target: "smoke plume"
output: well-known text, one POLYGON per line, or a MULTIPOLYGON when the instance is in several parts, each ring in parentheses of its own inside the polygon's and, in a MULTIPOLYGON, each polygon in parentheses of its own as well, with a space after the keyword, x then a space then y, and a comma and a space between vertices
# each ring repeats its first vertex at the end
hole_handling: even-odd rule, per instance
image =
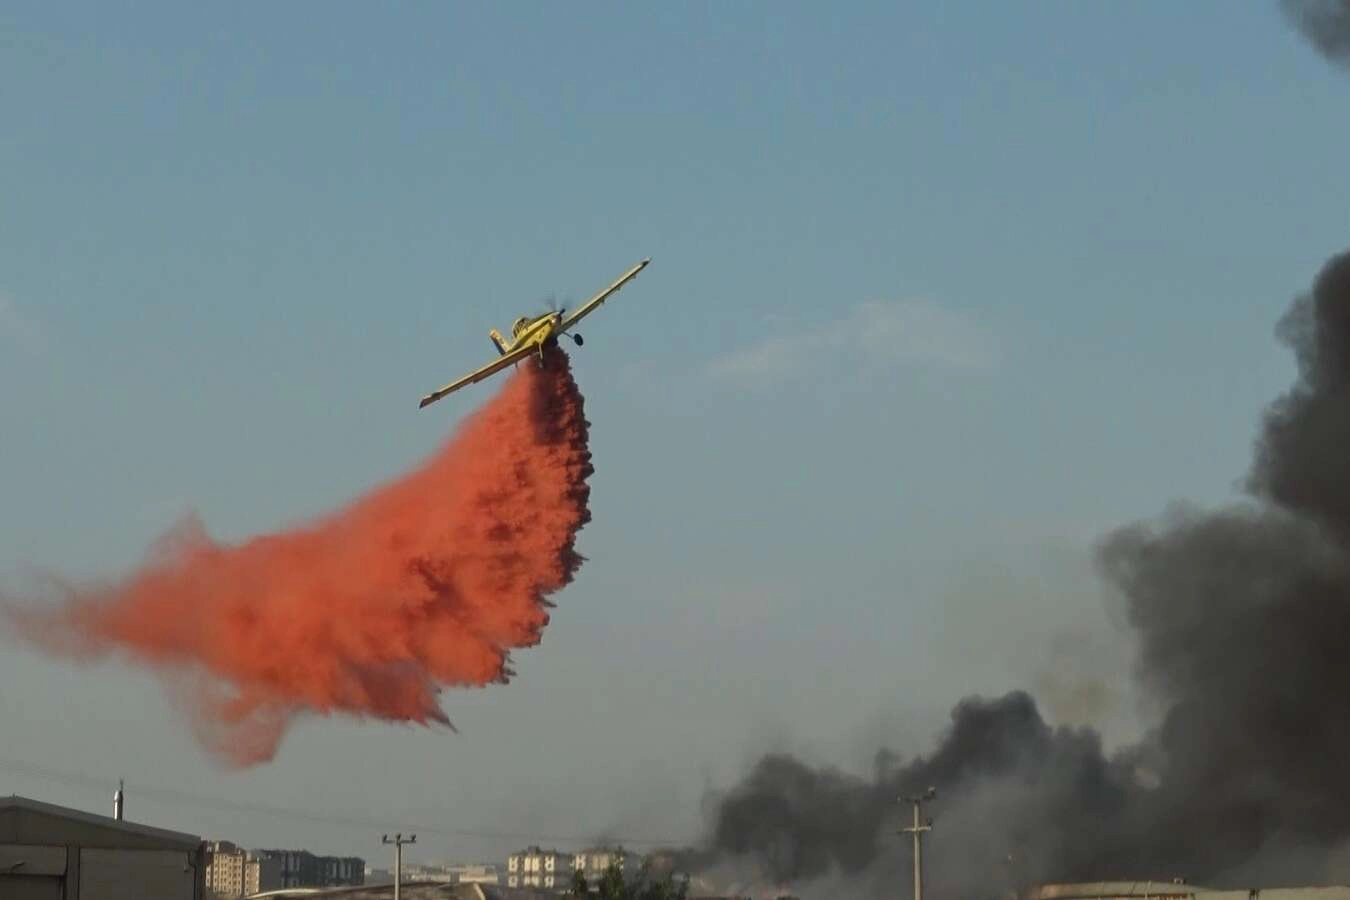
POLYGON ((209 748, 234 765, 249 765, 272 759, 288 725, 299 715, 340 713, 424 724, 449 722, 436 697, 443 687, 480 686, 509 679, 508 651, 537 643, 548 620, 546 596, 568 584, 583 560, 573 547, 577 531, 589 520, 587 478, 592 471, 582 399, 562 350, 551 347, 542 365, 523 365, 486 406, 466 421, 454 438, 420 467, 314 524, 228 547, 215 542, 193 521, 179 526, 160 542, 141 569, 121 583, 97 587, 66 587, 64 602, 54 608, 9 605, 9 617, 20 633, 51 652, 86 660, 116 652, 163 671, 191 705, 196 731, 209 748))
POLYGON ((1102 574, 1119 592, 1136 635, 1138 684, 1167 711, 1156 729, 1136 744, 1108 757, 1095 731, 1050 726, 1027 693, 964 700, 932 753, 905 763, 884 750, 870 779, 814 767, 787 756, 764 757, 743 782, 719 798, 707 847, 693 858, 700 866, 749 861, 766 880, 814 885, 821 894, 889 895, 910 870, 896 831, 907 811, 896 800, 934 785, 939 795, 931 807, 940 821, 927 847, 926 873, 940 896, 985 897, 1038 881, 1185 878, 1219 887, 1322 882, 1350 878, 1350 774, 1339 753, 1350 744, 1350 649, 1350 462, 1344 454, 1350 443, 1350 253, 1327 262, 1308 294, 1297 299, 1277 329, 1298 358, 1298 382, 1268 410, 1257 444, 1247 501, 1214 512, 1177 507, 1159 519, 1118 529, 1100 542, 1098 558, 1102 574))
POLYGON ((1283 11, 1320 53, 1331 62, 1350 66, 1350 0, 1280 0, 1283 11))

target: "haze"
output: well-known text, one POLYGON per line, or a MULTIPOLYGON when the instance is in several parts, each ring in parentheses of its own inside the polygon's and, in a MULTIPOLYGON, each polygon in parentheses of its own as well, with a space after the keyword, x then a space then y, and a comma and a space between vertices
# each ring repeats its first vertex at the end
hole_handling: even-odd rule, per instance
POLYGON ((7 642, 0 657, 1 791, 102 811, 125 776, 129 818, 257 846, 280 845, 380 859, 379 829, 439 827, 417 845, 421 858, 494 859, 527 842, 690 840, 700 829, 704 791, 731 783, 767 748, 863 769, 880 743, 922 752, 958 697, 1028 686, 1054 721, 1093 723, 1123 741, 1150 719, 1122 687, 1131 647, 1089 565, 1100 535, 1176 500, 1223 501, 1246 469, 1260 410, 1292 380, 1292 359, 1271 335, 1280 313, 1345 239, 1346 78, 1306 46, 1273 4, 1143 2, 1111 7, 1052 2, 1014 7, 772 4, 481 8, 407 5, 387 14, 355 4, 251 5, 210 12, 166 5, 6 4, 0 20, 0 488, 0 583, 21 596, 45 570, 85 579, 123 574, 182 515, 195 511, 219 540, 237 540, 320 514, 425 458, 496 386, 478 385, 419 413, 416 397, 491 356, 486 332, 549 302, 579 300, 646 255, 653 266, 586 325, 573 361, 591 423, 593 517, 577 547, 589 560, 562 594, 540 645, 515 656, 512 684, 441 697, 459 735, 332 719, 302 721, 270 765, 225 773, 198 749, 153 676, 115 661, 78 669, 7 642))

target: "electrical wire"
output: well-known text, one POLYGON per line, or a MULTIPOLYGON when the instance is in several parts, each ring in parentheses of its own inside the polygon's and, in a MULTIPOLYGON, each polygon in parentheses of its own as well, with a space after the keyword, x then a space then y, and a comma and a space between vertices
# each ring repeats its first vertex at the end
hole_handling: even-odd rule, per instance
MULTIPOLYGON (((322 824, 336 825, 367 830, 398 830, 450 837, 524 841, 534 845, 545 843, 577 844, 594 842, 596 835, 552 834, 486 831, 472 829, 422 825, 332 814, 314 813, 267 805, 229 800, 168 787, 129 783, 123 788, 129 793, 134 786, 136 795, 165 802, 264 815, 322 824)), ((60 770, 29 761, 0 758, 0 771, 80 787, 102 789, 110 786, 106 780, 89 775, 60 770)), ((685 843, 680 841, 629 836, 622 838, 613 837, 606 840, 619 844, 678 847, 685 843)))

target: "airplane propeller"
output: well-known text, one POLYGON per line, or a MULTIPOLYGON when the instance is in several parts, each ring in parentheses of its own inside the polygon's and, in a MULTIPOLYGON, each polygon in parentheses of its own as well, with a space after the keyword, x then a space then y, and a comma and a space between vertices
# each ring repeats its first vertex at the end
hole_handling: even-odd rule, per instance
POLYGON ((547 302, 547 312, 552 315, 556 315, 561 318, 565 314, 566 308, 565 306, 559 307, 554 298, 550 296, 547 302))
POLYGON ((565 304, 561 306, 558 305, 555 299, 551 294, 547 302, 547 309, 550 314, 555 314, 560 318, 565 316, 567 307, 565 304))

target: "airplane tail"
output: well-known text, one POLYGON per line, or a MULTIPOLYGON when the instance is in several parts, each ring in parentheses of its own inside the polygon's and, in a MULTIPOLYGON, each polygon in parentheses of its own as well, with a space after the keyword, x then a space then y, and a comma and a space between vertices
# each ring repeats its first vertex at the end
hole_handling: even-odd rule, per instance
POLYGON ((502 335, 495 329, 489 330, 489 335, 499 355, 505 355, 506 351, 506 348, 503 342, 502 335))

